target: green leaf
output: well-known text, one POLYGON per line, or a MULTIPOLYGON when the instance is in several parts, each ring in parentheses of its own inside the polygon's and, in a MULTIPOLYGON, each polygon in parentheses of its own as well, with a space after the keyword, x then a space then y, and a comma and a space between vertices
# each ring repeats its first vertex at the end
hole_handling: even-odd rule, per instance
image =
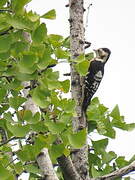
POLYGON ((53 159, 57 159, 58 157, 62 156, 65 148, 63 144, 56 144, 58 145, 53 144, 50 151, 51 153, 51 155, 53 159))
POLYGON ((84 61, 77 63, 75 67, 76 67, 77 70, 80 75, 84 76, 88 73, 88 69, 90 65, 90 62, 88 60, 84 60, 84 61))
POLYGON ((59 76, 59 72, 58 71, 54 72, 53 73, 52 69, 47 69, 45 73, 43 78, 39 80, 40 84, 45 88, 48 88, 50 90, 56 89, 60 89, 61 87, 61 85, 59 81, 58 80, 59 76))
POLYGON ((15 79, 7 86, 9 90, 10 89, 19 89, 19 90, 23 88, 21 85, 21 82, 16 79, 15 79))
POLYGON ((69 35, 68 37, 64 39, 62 46, 68 49, 70 49, 70 40, 69 35))
POLYGON ((5 88, 0 88, 0 104, 2 102, 5 97, 7 92, 5 88))
POLYGON ((66 125, 65 123, 61 122, 55 122, 57 123, 49 121, 44 124, 48 127, 49 131, 50 131, 55 134, 60 133, 65 129, 66 125))
POLYGON ((43 58, 42 57, 44 54, 46 49, 52 49, 50 48, 46 48, 45 45, 46 44, 31 44, 30 49, 30 51, 37 55, 39 58, 43 58))
POLYGON ((47 68, 47 67, 51 61, 52 60, 51 55, 50 49, 48 48, 47 47, 44 51, 43 55, 41 56, 43 57, 40 57, 37 65, 41 70, 47 68))
POLYGON ((15 12, 16 13, 22 15, 23 14, 23 10, 24 6, 30 2, 32 0, 20 0, 22 1, 15 0, 11 0, 11 4, 13 9, 15 12))
POLYGON ((46 77, 48 80, 55 81, 56 80, 57 82, 59 77, 59 73, 60 72, 56 71, 54 73, 52 69, 48 69, 46 72, 46 77))
POLYGON ((14 178, 13 179, 13 174, 8 170, 6 169, 8 168, 4 168, 1 163, 0 166, 0 179, 3 180, 13 180, 14 178))
POLYGON ((35 72, 37 68, 36 65, 36 64, 38 61, 38 57, 34 54, 30 52, 29 53, 25 53, 22 58, 20 62, 18 63, 19 71, 23 73, 26 73, 31 74, 35 72))
POLYGON ((35 87, 33 94, 32 93, 32 98, 35 103, 42 108, 46 108, 49 104, 47 101, 47 96, 49 96, 50 95, 48 90, 46 89, 42 89, 41 87, 37 87, 36 89, 35 87))
POLYGON ((43 121, 39 121, 38 123, 34 123, 30 125, 31 129, 35 132, 39 132, 37 133, 44 132, 42 133, 48 132, 48 129, 45 125, 43 121))
POLYGON ((39 21, 40 16, 34 12, 30 11, 27 13, 27 17, 33 22, 37 21, 38 19, 39 21))
POLYGON ((131 162, 135 161, 135 155, 133 155, 129 161, 129 163, 133 163, 131 162))
POLYGON ((104 139, 103 139, 96 141, 92 141, 92 144, 94 149, 97 154, 101 154, 104 150, 105 151, 106 148, 108 144, 108 139, 106 138, 104 139))
POLYGON ((126 161, 124 156, 119 156, 116 160, 116 161, 118 168, 121 168, 128 165, 129 163, 130 162, 126 161))
POLYGON ((34 54, 29 52, 29 53, 23 55, 23 57, 20 64, 21 65, 25 67, 32 67, 33 65, 34 64, 38 62, 38 57, 34 54))
POLYGON ((37 28, 37 30, 36 28, 32 35, 32 39, 35 43, 39 44, 43 42, 45 39, 47 35, 47 30, 46 25, 46 24, 44 23, 40 24, 37 28))
POLYGON ((69 52, 66 51, 60 48, 57 48, 55 52, 56 57, 59 59, 66 59, 70 56, 69 52))
POLYGON ((98 120, 102 117, 101 116, 100 112, 98 106, 99 105, 91 104, 88 109, 87 114, 89 122, 90 121, 100 121, 98 120))
POLYGON ((64 93, 68 93, 70 88, 70 81, 68 80, 67 80, 60 82, 60 83, 62 87, 61 89, 64 93))
POLYGON ((22 116, 23 121, 27 121, 27 123, 32 124, 37 124, 39 122, 40 118, 40 113, 38 112, 33 115, 35 116, 32 116, 32 112, 28 110, 24 110, 26 111, 23 111, 23 118, 22 116))
POLYGON ((5 72, 7 69, 7 63, 3 62, 0 62, 0 72, 5 72))
POLYGON ((110 121, 110 118, 109 117, 105 118, 107 117, 103 117, 98 121, 97 122, 97 129, 99 133, 100 134, 111 138, 115 138, 116 134, 115 130, 114 130, 110 121))
POLYGON ((65 122, 63 123, 67 124, 71 123, 72 115, 73 117, 72 113, 62 113, 62 115, 61 115, 59 120, 62 122, 65 122))
POLYGON ((99 107, 100 113, 104 115, 105 113, 106 111, 107 113, 108 108, 103 105, 104 104, 99 104, 99 107))
POLYGON ((76 133, 72 133, 68 135, 68 138, 70 143, 72 147, 76 148, 80 148, 86 143, 86 139, 87 135, 86 129, 82 129, 84 130, 81 130, 76 133))
POLYGON ((93 166, 95 165, 92 165, 91 172, 92 173, 92 177, 95 177, 93 178, 100 176, 100 172, 98 172, 98 170, 93 166))
POLYGON ((97 129, 97 125, 96 121, 89 121, 87 122, 88 124, 88 131, 89 133, 95 131, 93 130, 97 129))
POLYGON ((33 146, 29 145, 24 145, 26 146, 23 146, 22 150, 20 150, 16 153, 19 159, 20 159, 25 162, 26 161, 31 161, 35 160, 37 154, 35 154, 33 146))
POLYGON ((8 51, 9 50, 12 43, 12 39, 11 35, 2 35, 4 36, 0 36, 0 53, 3 53, 8 51))
POLYGON ((116 105, 110 114, 111 118, 112 116, 113 118, 118 120, 121 119, 120 113, 118 105, 116 105))
POLYGON ((17 174, 21 174, 22 173, 24 169, 23 168, 23 164, 20 162, 16 162, 18 163, 14 163, 14 167, 15 171, 17 174))
POLYGON ((11 26, 18 29, 28 29, 32 30, 35 26, 37 24, 35 24, 25 17, 23 16, 17 16, 13 15, 15 16, 7 15, 6 18, 6 22, 11 26))
POLYGON ((85 55, 85 58, 90 61, 90 60, 94 58, 94 53, 89 53, 85 55))
POLYGON ((94 105, 99 105, 100 103, 98 97, 96 97, 92 99, 91 104, 94 105))
POLYGON ((92 164, 98 166, 100 169, 102 165, 101 159, 95 154, 89 153, 88 156, 90 166, 92 166, 92 164))
POLYGON ((9 105, 7 104, 2 104, 0 110, 0 114, 2 114, 9 109, 9 105))
POLYGON ((114 159, 117 158, 117 154, 116 156, 115 152, 111 151, 107 153, 108 152, 104 151, 102 153, 102 160, 104 164, 106 164, 110 162, 114 159))
POLYGON ((50 90, 57 89, 61 89, 61 85, 59 81, 49 80, 48 78, 47 83, 49 91, 50 90))
POLYGON ((9 52, 5 52, 7 53, 0 53, 0 60, 4 60, 9 58, 10 56, 9 52))
POLYGON ((8 113, 4 113, 4 117, 7 121, 11 122, 12 120, 12 116, 11 112, 6 112, 8 113))
POLYGON ((48 37, 49 42, 51 43, 54 48, 59 47, 63 44, 63 36, 55 34, 50 34, 48 37))
POLYGON ((31 121, 32 117, 32 112, 29 110, 22 110, 17 112, 18 119, 19 119, 24 122, 27 121, 29 121, 27 122, 31 121))
MULTIPOLYGON (((44 147, 47 147, 45 137, 44 135, 38 135, 38 137, 36 137, 36 139, 34 141, 33 151, 35 155, 38 155, 44 147)), ((50 143, 48 142, 47 142, 48 144, 50 143)))
POLYGON ((0 7, 4 6, 6 4, 7 0, 0 0, 0 7))
POLYGON ((48 12, 41 16, 41 18, 49 19, 54 20, 52 19, 56 19, 56 11, 53 9, 49 11, 48 12))
MULTIPOLYGON (((35 142, 36 146, 40 147, 39 146, 41 147, 39 148, 43 148, 43 144, 45 148, 46 146, 49 150, 51 147, 50 145, 55 144, 54 142, 56 142, 57 136, 56 135, 52 135, 51 133, 47 133, 46 137, 45 135, 40 135, 42 134, 39 135, 35 142)), ((48 128, 47 131, 48 132, 48 128)))
POLYGON ((20 41, 18 42, 14 42, 16 43, 12 44, 11 49, 11 54, 14 56, 18 56, 20 52, 21 55, 22 52, 27 50, 28 48, 28 43, 20 41))
POLYGON ((129 177, 125 177, 124 180, 131 180, 130 175, 129 177))
POLYGON ((131 131, 135 129, 135 123, 132 123, 124 125, 127 126, 124 128, 128 131, 131 131))
POLYGON ((74 62, 80 63, 84 61, 85 59, 85 55, 84 54, 80 54, 79 57, 78 55, 76 59, 73 59, 73 61, 76 61, 74 62))
POLYGON ((33 74, 28 74, 19 72, 19 73, 16 74, 16 78, 21 81, 26 81, 38 79, 37 78, 38 75, 37 72, 31 73, 33 74))
POLYGON ((17 110, 20 106, 22 104, 27 100, 23 97, 17 96, 19 97, 13 97, 9 98, 9 103, 11 107, 17 110))
POLYGON ((30 130, 30 126, 28 125, 23 125, 25 126, 19 125, 12 125, 9 123, 7 123, 7 126, 8 130, 12 132, 14 136, 18 137, 22 137, 26 136, 26 135, 30 130))
POLYGON ((62 99, 59 104, 59 107, 63 109, 63 111, 67 112, 68 113, 74 113, 75 107, 75 101, 71 99, 65 99, 67 98, 63 99, 62 99))
POLYGON ((25 170, 30 173, 37 174, 37 173, 40 174, 41 173, 38 167, 32 164, 28 164, 30 165, 25 165, 25 170))
MULTIPOLYGON (((107 164, 106 165, 101 174, 101 175, 105 175, 110 173, 114 171, 114 168, 111 166, 107 164)), ((121 178, 117 178, 114 180, 121 180, 121 178)))

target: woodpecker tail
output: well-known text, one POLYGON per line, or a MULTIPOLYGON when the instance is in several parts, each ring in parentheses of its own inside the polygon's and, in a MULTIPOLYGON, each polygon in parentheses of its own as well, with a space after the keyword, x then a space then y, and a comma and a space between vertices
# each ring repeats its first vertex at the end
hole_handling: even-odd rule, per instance
POLYGON ((82 105, 82 111, 86 114, 87 109, 90 104, 91 101, 91 97, 86 98, 88 99, 84 98, 82 105))

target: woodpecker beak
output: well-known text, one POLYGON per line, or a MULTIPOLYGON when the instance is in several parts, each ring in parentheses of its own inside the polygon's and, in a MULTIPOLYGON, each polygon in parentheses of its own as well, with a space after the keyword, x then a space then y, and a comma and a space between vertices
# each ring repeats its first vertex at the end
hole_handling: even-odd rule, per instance
POLYGON ((98 54, 98 50, 97 49, 93 49, 93 51, 97 54, 98 54))
POLYGON ((94 51, 96 56, 98 56, 98 50, 94 49, 92 50, 94 51))

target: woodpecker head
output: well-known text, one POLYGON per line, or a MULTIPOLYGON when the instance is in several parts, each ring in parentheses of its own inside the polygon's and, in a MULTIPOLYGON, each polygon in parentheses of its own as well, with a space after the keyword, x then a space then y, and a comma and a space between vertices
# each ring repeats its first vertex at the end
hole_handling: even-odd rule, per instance
POLYGON ((111 52, 108 48, 100 48, 96 50, 94 50, 96 54, 96 58, 98 59, 104 63, 106 63, 110 56, 111 52))

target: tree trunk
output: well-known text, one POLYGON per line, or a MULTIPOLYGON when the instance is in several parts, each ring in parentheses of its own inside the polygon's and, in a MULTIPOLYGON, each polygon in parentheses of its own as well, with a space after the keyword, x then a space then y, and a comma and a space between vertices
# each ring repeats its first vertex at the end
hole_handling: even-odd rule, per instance
MULTIPOLYGON (((70 23, 70 47, 72 58, 72 59, 76 59, 76 57, 82 54, 84 54, 84 32, 83 19, 84 9, 83 4, 83 0, 71 0, 69 1, 70 15, 69 21, 70 23)), ((83 86, 82 81, 83 83, 83 78, 77 73, 74 67, 75 63, 74 61, 72 64, 71 62, 71 88, 72 96, 76 103, 76 117, 73 118, 73 127, 75 131, 77 131, 83 128, 87 128, 86 125, 86 119, 83 113, 82 112, 82 108, 81 108, 83 96, 83 86)), ((89 178, 88 159, 88 147, 87 142, 85 145, 74 154, 73 155, 73 163, 82 180, 88 180, 89 178)))

